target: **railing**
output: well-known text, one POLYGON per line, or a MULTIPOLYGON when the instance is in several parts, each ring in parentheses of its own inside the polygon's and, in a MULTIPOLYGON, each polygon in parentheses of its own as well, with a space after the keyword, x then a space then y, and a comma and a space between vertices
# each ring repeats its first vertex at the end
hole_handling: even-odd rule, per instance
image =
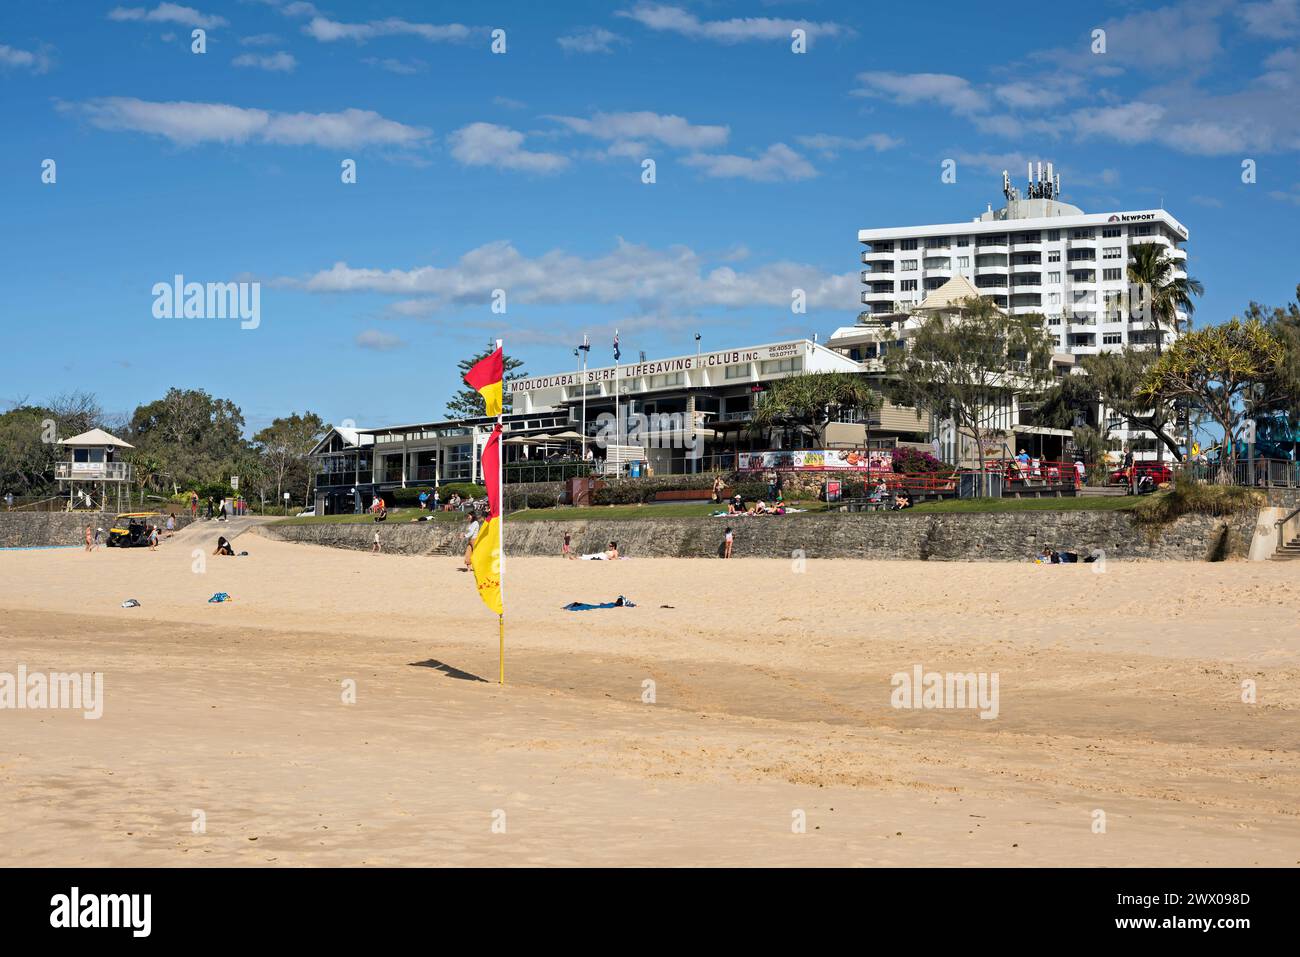
POLYGON ((1272 458, 1257 458, 1253 460, 1237 460, 1231 463, 1198 463, 1186 467, 1182 470, 1190 477, 1199 481, 1259 488, 1282 488, 1291 489, 1300 488, 1300 461, 1272 458))
MULTIPOLYGON (((1286 545, 1289 539, 1287 537, 1287 529, 1290 523, 1300 517, 1300 507, 1297 507, 1281 519, 1277 520, 1275 524, 1278 539, 1277 546, 1280 549, 1286 545)), ((1300 523, 1297 523, 1297 531, 1300 531, 1300 523)))
POLYGON ((564 481, 570 478, 583 477, 593 474, 594 466, 592 462, 570 461, 561 462, 521 463, 510 463, 505 466, 503 472, 503 483, 508 484, 515 484, 564 481))
POLYGON ((55 478, 59 480, 110 481, 129 481, 131 477, 131 467, 129 463, 117 462, 61 462, 55 464, 55 478))

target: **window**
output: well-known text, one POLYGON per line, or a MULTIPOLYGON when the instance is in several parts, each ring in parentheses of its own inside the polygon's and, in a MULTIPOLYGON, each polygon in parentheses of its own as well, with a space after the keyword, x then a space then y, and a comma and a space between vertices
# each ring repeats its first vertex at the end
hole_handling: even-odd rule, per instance
POLYGON ((1049 230, 1047 236, 1049 242, 1055 242, 1060 240, 1060 230, 1049 230))
POLYGON ((881 241, 871 243, 871 252, 894 252, 894 243, 891 241, 881 241))
POLYGON ((916 291, 918 283, 916 279, 907 279, 905 280, 901 280, 900 287, 900 291, 916 291))
POLYGON ((916 239, 903 239, 900 244, 900 250, 916 250, 918 243, 916 239))
POLYGON ((934 237, 925 240, 924 245, 926 249, 947 248, 948 244, 948 237, 934 237))
POLYGON ((1048 305, 1060 305, 1061 301, 1061 293, 1057 292, 1048 293, 1048 305))
POLYGON ((1061 283, 1061 272, 1057 271, 1047 273, 1047 283, 1061 283))
POLYGON ((1104 333, 1102 337, 1102 341, 1104 345, 1118 345, 1122 344, 1122 334, 1118 333, 1104 333))
POLYGON ((734 365, 728 365, 725 370, 725 378, 730 379, 743 378, 749 375, 749 370, 748 364, 736 364, 734 365))
POLYGON ((970 264, 970 256, 959 256, 957 259, 957 268, 969 268, 970 264))
POLYGON ((1118 238, 1121 234, 1121 228, 1117 226, 1110 226, 1102 228, 1102 238, 1118 238))
POLYGON ((1134 234, 1138 236, 1149 236, 1153 235, 1153 227, 1149 225, 1135 227, 1134 234))
POLYGON ((1121 259, 1122 251, 1121 247, 1104 247, 1102 259, 1121 259))
POLYGON ((1049 263, 1054 262, 1061 262, 1061 255, 1060 250, 1053 250, 1048 252, 1047 256, 1047 260, 1049 263))
POLYGON ((1073 249, 1069 250, 1068 258, 1071 261, 1095 260, 1095 250, 1084 248, 1082 249, 1073 249))
POLYGON ((1107 281, 1116 281, 1122 279, 1122 269, 1118 268, 1108 268, 1103 270, 1103 279, 1107 281))
POLYGON ((956 242, 957 247, 967 247, 970 245, 970 241, 969 237, 959 237, 956 242))
MULTIPOLYGON (((1061 317, 1058 315, 1048 317, 1047 321, 1047 325, 1052 326, 1061 325, 1061 317)), ((1053 294, 1056 298, 1059 305, 1059 294, 1053 294)))
POLYGON ((680 372, 670 373, 651 377, 651 388, 663 388, 681 385, 684 381, 684 373, 680 372))
POLYGON ((918 267, 918 260, 914 259, 909 260, 900 260, 900 271, 915 271, 918 267))
POLYGON ((1084 228, 1080 229, 1075 229, 1071 231, 1071 239, 1078 240, 1084 240, 1093 239, 1095 234, 1094 230, 1090 228, 1084 228))
POLYGON ((796 372, 802 370, 802 358, 789 358, 763 361, 760 365, 762 374, 766 375, 790 372, 796 372))

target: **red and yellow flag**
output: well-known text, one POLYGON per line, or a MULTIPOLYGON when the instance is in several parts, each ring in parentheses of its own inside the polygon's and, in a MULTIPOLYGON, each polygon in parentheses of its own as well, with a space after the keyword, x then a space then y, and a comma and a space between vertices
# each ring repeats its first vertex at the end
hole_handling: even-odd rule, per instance
POLYGON ((498 423, 484 448, 482 461, 483 473, 489 501, 489 517, 481 526, 473 545, 471 561, 480 597, 489 608, 499 615, 503 614, 503 604, 501 584, 501 555, 500 551, 501 531, 501 509, 499 447, 502 427, 498 423))
POLYGON ((499 346, 495 351, 475 364, 464 376, 464 381, 483 396, 486 407, 485 416, 497 416, 502 413, 503 397, 503 378, 504 368, 503 349, 499 346))

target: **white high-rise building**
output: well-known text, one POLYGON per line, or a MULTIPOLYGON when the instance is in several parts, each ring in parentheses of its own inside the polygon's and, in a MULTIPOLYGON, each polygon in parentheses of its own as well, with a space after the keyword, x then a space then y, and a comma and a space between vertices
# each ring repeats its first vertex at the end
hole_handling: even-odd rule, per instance
POLYGON ((1168 343, 1175 331, 1157 332, 1130 294, 1126 268, 1134 245, 1151 242, 1164 246, 1181 267, 1176 274, 1185 277, 1187 228, 1164 209, 1089 213, 1059 200, 1060 178, 1049 164, 1031 164, 1025 197, 1003 173, 1004 207, 992 208, 969 222, 859 230, 859 241, 863 243, 862 300, 867 315, 904 313, 954 276, 965 276, 981 294, 991 296, 998 306, 1013 313, 1042 313, 1062 352, 1083 355, 1134 345, 1153 345, 1160 334, 1168 343))

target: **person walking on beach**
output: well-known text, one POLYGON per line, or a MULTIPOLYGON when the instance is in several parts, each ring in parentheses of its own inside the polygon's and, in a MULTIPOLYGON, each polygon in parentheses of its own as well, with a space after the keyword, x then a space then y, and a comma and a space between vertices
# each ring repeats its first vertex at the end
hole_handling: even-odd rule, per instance
POLYGON ((376 529, 374 534, 371 552, 372 554, 381 552, 382 548, 379 533, 376 529))
POLYGON ((729 560, 732 556, 734 540, 733 529, 729 526, 725 529, 724 540, 724 545, 722 557, 729 560))
POLYGON ((155 525, 149 525, 148 542, 148 547, 150 551, 156 551, 159 540, 159 528, 155 525))
POLYGON ((725 486, 722 476, 719 473, 715 478, 712 486, 714 502, 720 504, 723 502, 723 494, 725 486))
POLYGON ((562 558, 573 560, 577 559, 573 551, 572 552, 570 533, 566 532, 563 537, 562 550, 562 558))
POLYGON ((192 519, 196 520, 199 507, 199 497, 196 492, 192 490, 190 494, 190 507, 192 519))
POLYGON ((467 526, 464 534, 465 542, 464 558, 462 571, 469 571, 472 567, 472 556, 474 544, 480 529, 477 513, 471 510, 467 515, 467 526))

